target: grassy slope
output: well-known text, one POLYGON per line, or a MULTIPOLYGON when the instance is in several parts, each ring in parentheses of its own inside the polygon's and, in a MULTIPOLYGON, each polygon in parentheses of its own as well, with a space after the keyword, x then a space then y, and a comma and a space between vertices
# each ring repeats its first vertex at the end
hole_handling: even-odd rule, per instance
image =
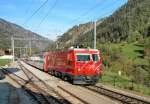
POLYGON ((136 43, 129 43, 131 44, 127 44, 122 47, 122 54, 125 58, 126 59, 132 59, 133 60, 135 64, 140 65, 146 65, 149 63, 144 59, 139 56, 142 56, 142 52, 141 54, 140 51, 143 51, 144 47, 143 46, 136 43))
MULTIPOLYGON (((147 87, 143 85, 139 84, 135 84, 135 82, 132 86, 132 80, 129 76, 123 75, 119 76, 117 72, 111 71, 110 72, 109 68, 104 68, 104 70, 102 80, 100 80, 100 84, 101 83, 107 84, 114 85, 114 78, 115 80, 115 86, 122 88, 128 89, 143 93, 149 95, 150 95, 150 89, 147 87), (132 88, 133 87, 135 88, 132 88)), ((144 59, 139 56, 143 56, 142 55, 141 51, 143 51, 144 47, 135 42, 136 43, 125 43, 111 44, 107 44, 104 46, 109 47, 110 50, 112 50, 112 48, 121 48, 121 53, 125 60, 126 61, 130 59, 132 59, 135 64, 138 65, 146 65, 148 64, 147 60, 144 59)))
MULTIPOLYGON (((142 56, 142 53, 140 53, 141 50, 142 52, 144 48, 143 45, 141 45, 136 42, 134 43, 116 43, 106 44, 104 45, 103 46, 108 47, 109 47, 110 51, 111 50, 114 48, 121 48, 122 52, 121 53, 124 58, 125 60, 126 58, 126 62, 128 59, 132 59, 133 60, 135 64, 140 65, 146 65, 149 63, 144 59, 139 56, 142 56)), ((98 44, 98 48, 101 47, 102 45, 98 44)))
POLYGON ((149 87, 145 86, 146 85, 139 84, 132 82, 131 78, 127 77, 129 76, 123 75, 119 76, 118 73, 113 72, 108 70, 104 70, 103 75, 101 80, 99 80, 99 82, 107 85, 110 85, 121 88, 122 89, 126 89, 131 90, 142 93, 148 95, 150 95, 150 91, 149 87))
POLYGON ((9 64, 11 60, 4 59, 0 59, 0 66, 8 65, 9 64))

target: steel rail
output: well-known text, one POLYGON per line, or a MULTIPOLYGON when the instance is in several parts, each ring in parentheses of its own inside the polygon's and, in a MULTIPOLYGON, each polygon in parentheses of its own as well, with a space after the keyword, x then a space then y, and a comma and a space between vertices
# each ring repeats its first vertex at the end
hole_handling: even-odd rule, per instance
MULTIPOLYGON (((89 104, 87 101, 80 98, 76 95, 68 91, 62 87, 58 85, 57 87, 63 91, 67 93, 78 100, 84 104, 89 104)), ((33 65, 29 63, 25 63, 37 69, 39 69, 42 70, 36 66, 33 65)))
MULTIPOLYGON (((140 99, 133 96, 127 95, 120 93, 119 92, 104 88, 105 87, 97 86, 85 86, 87 87, 83 87, 89 90, 93 91, 97 93, 102 94, 113 99, 115 99, 121 102, 128 104, 150 104, 150 102, 143 99, 140 99)), ((27 64, 33 67, 41 70, 41 69, 35 66, 28 63, 27 64)))
POLYGON ((42 80, 38 77, 32 72, 29 70, 23 65, 19 62, 18 61, 19 65, 23 68, 21 69, 24 70, 25 72, 25 70, 29 72, 31 74, 43 84, 49 91, 53 91, 60 99, 60 102, 63 104, 72 104, 67 100, 57 91, 46 83, 44 83, 46 82, 42 80))
POLYGON ((87 89, 95 92, 106 96, 117 100, 126 104, 150 104, 150 102, 143 99, 139 99, 139 98, 128 95, 115 91, 109 89, 99 86, 85 86, 87 87, 83 87, 87 89))
POLYGON ((90 104, 88 102, 82 99, 76 95, 68 91, 62 87, 60 86, 56 86, 59 88, 70 95, 77 99, 84 104, 90 104))
MULTIPOLYGON (((26 83, 26 80, 22 80, 22 79, 20 80, 24 81, 24 83, 21 83, 19 79, 19 81, 15 78, 14 77, 20 78, 21 77, 17 77, 19 76, 11 72, 4 68, 2 68, 2 73, 9 77, 11 80, 20 86, 21 86, 21 88, 29 94, 32 98, 33 100, 34 98, 34 102, 35 101, 39 104, 44 104, 42 103, 48 104, 52 104, 46 99, 45 95, 41 94, 38 94, 38 95, 35 93, 30 89, 26 86, 26 84, 23 84, 26 83)), ((32 84, 27 84, 30 85, 30 87, 35 88, 33 89, 37 89, 35 90, 40 92, 44 90, 40 89, 36 86, 32 84)))

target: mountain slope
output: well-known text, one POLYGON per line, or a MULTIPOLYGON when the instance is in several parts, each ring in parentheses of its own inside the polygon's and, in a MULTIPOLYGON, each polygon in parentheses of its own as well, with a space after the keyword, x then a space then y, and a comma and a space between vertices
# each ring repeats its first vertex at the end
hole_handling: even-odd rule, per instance
MULTIPOLYGON (((129 0, 129 1, 110 16, 104 19, 101 23, 97 24, 97 42, 100 43, 104 43, 111 42, 116 43, 124 41, 136 41, 134 40, 140 37, 145 38, 150 35, 150 0, 129 0)), ((75 44, 83 44, 87 46, 91 46, 92 48, 93 36, 93 29, 94 28, 90 29, 87 24, 83 24, 83 26, 81 27, 79 24, 78 29, 79 30, 83 27, 87 27, 82 32, 74 31, 77 27, 74 27, 64 34, 58 41, 59 41, 66 44, 64 37, 69 40, 66 41, 72 41, 76 34, 79 34, 75 40, 75 44), (87 32, 83 32, 87 30, 91 30, 87 32), (70 35, 71 34, 73 35, 70 35)), ((74 42, 71 44, 70 44, 71 46, 74 42)))
MULTIPOLYGON (((3 49, 7 49, 11 47, 11 37, 14 36, 16 38, 35 38, 40 40, 38 41, 32 41, 32 47, 37 48, 41 50, 42 50, 48 46, 48 45, 51 41, 37 34, 25 29, 18 25, 13 23, 11 23, 5 20, 0 18, 0 48, 3 49), (41 41, 45 39, 47 41, 41 41)), ((16 47, 22 47, 29 46, 29 41, 16 40, 15 43, 16 47)))
MULTIPOLYGON (((65 47, 68 46, 72 45, 76 45, 78 41, 81 36, 85 36, 83 35, 86 34, 92 31, 93 31, 93 26, 94 28, 93 24, 95 23, 91 22, 88 22, 88 23, 76 25, 74 26, 61 36, 57 41, 58 43, 62 43, 58 46, 62 47, 60 46, 61 44, 63 48, 64 45, 65 47)), ((101 20, 97 21, 97 25, 101 23, 105 18, 103 19, 99 19, 101 20)))

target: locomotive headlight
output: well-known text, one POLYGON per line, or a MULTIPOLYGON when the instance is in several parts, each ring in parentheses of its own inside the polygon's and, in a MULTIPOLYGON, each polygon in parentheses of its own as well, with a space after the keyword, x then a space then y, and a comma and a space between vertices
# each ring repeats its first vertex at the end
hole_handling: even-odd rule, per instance
POLYGON ((78 71, 80 71, 80 68, 78 68, 78 71))

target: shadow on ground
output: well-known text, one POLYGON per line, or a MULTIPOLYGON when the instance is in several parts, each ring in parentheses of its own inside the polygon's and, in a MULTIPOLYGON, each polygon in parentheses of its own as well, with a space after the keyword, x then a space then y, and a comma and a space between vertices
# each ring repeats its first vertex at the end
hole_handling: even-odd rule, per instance
MULTIPOLYGON (((11 83, 9 83, 5 80, 5 76, 1 71, 4 69, 1 69, 0 72, 1 76, 2 76, 0 82, 0 104, 27 104, 33 103, 34 104, 38 104, 40 99, 38 98, 42 96, 42 93, 38 93, 29 89, 26 88, 25 85, 23 85, 19 88, 14 87, 11 83), (24 98, 24 96, 28 96, 27 98, 29 99, 27 100, 31 102, 26 102, 24 101, 24 103, 22 103, 22 99, 21 100, 19 95, 20 95, 20 94, 17 94, 18 90, 19 92, 21 89, 23 93, 21 93, 22 98, 21 96, 21 98, 25 99, 24 98), (34 95, 36 96, 33 96, 34 95)), ((47 97, 45 98, 49 98, 47 99, 53 103, 51 104, 61 104, 59 103, 64 102, 66 104, 71 104, 70 102, 64 99, 59 99, 55 97, 51 96, 43 95, 47 97)), ((9 72, 10 74, 19 71, 19 69, 13 68, 7 68, 7 70, 11 71, 9 72)))

